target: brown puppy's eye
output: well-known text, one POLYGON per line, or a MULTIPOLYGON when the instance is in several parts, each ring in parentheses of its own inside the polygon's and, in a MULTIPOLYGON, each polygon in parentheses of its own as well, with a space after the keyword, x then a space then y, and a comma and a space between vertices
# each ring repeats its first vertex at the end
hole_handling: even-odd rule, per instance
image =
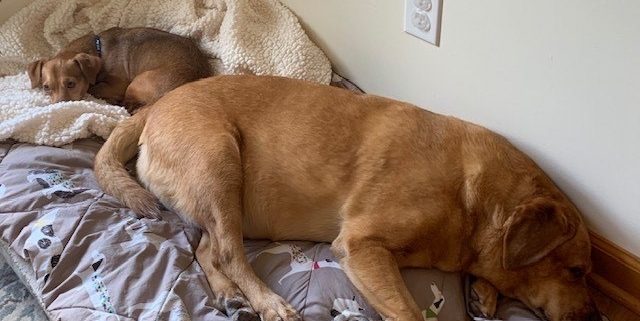
POLYGON ((75 85, 75 82, 71 81, 69 81, 66 83, 66 87, 70 89, 75 87, 76 83, 75 85))
POLYGON ((50 91, 50 87, 47 85, 43 85, 43 90, 46 91, 50 91))
POLYGON ((571 276, 577 279, 579 279, 585 276, 586 272, 584 268, 580 267, 571 267, 569 270, 571 276))

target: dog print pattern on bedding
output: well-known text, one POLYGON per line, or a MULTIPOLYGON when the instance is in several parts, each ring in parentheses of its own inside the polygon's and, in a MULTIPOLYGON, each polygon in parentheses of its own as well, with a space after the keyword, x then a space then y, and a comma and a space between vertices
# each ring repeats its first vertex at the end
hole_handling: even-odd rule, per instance
MULTIPOLYGON (((214 296, 200 267, 192 255, 201 235, 197 229, 185 223, 172 213, 164 212, 163 221, 139 219, 130 211, 99 189, 92 172, 93 159, 101 144, 100 140, 84 139, 61 148, 15 143, 0 143, 0 199, 0 238, 16 256, 25 261, 35 282, 29 285, 36 294, 50 316, 57 320, 229 320, 226 316, 214 308, 214 296)), ((277 293, 293 304, 307 321, 375 321, 382 320, 351 284, 330 250, 330 245, 307 242, 291 242, 245 241, 245 251, 258 275, 277 293)), ((407 282, 415 286, 411 289, 421 308, 426 311, 437 300, 430 287, 433 282, 446 299, 438 316, 439 321, 464 320, 461 282, 457 275, 431 271, 405 271, 407 282)))
POLYGON ((76 188, 72 182, 59 171, 50 169, 48 170, 36 170, 30 171, 26 181, 32 182, 36 181, 42 186, 44 195, 50 198, 54 195, 59 197, 66 198, 72 197, 79 193, 87 189, 76 188))

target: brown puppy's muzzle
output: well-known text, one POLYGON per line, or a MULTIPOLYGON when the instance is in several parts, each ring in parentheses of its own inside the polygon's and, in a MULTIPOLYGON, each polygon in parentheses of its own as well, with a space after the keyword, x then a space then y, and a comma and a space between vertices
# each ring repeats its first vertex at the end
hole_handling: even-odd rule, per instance
POLYGON ((56 103, 60 102, 69 101, 73 99, 70 99, 69 95, 63 95, 65 94, 58 95, 52 94, 51 97, 51 103, 56 103))
POLYGON ((82 90, 75 93, 73 93, 69 91, 65 91, 58 93, 52 93, 51 96, 51 102, 54 103, 66 101, 75 101, 82 100, 86 94, 86 90, 82 90))

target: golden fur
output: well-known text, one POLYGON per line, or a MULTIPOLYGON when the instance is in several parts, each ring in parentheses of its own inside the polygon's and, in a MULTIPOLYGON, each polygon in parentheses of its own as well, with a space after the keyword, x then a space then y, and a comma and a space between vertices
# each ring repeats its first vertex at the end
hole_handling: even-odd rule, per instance
POLYGON ((387 320, 422 321, 421 313, 404 284, 398 269, 405 267, 429 267, 447 271, 466 271, 478 277, 481 283, 475 285, 493 306, 495 291, 519 299, 532 308, 542 309, 552 321, 571 320, 601 320, 587 290, 584 276, 591 269, 588 233, 577 209, 533 161, 500 136, 484 128, 454 118, 435 114, 402 102, 301 81, 275 77, 222 76, 189 83, 167 94, 150 108, 119 125, 96 157, 95 172, 105 191, 116 196, 135 211, 146 216, 158 215, 152 193, 165 205, 201 227, 205 235, 196 254, 223 309, 225 300, 243 295, 264 320, 295 320, 298 316, 289 305, 271 291, 255 276, 243 254, 242 237, 278 240, 304 240, 330 242, 349 278, 369 301, 387 320), (123 163, 134 156, 138 144, 140 153, 137 165, 139 178, 152 194, 140 186, 123 170, 123 163))

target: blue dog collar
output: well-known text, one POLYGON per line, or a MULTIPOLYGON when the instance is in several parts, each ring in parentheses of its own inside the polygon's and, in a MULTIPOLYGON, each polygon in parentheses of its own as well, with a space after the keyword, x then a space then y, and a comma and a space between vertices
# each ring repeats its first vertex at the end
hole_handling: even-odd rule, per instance
POLYGON ((100 37, 97 34, 94 38, 95 48, 98 56, 101 57, 102 55, 102 46, 100 37))

